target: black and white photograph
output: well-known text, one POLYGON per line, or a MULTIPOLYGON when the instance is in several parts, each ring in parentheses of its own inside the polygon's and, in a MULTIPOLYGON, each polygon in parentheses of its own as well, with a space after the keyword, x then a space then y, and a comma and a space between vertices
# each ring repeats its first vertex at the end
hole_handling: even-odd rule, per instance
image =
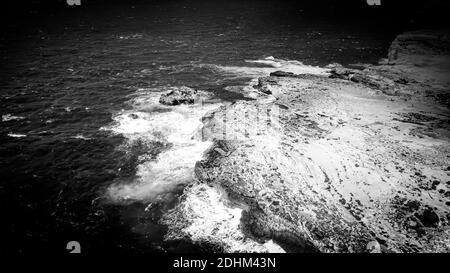
POLYGON ((81 256, 116 255, 155 257, 172 256, 165 267, 168 271, 185 268, 205 271, 225 267, 277 270, 284 255, 292 258, 331 253, 377 254, 450 253, 450 38, 450 1, 323 0, 35 0, 1 2, 0 66, 0 197, 2 236, 1 253, 18 256, 48 255, 81 256), (200 258, 214 253, 214 261, 200 258))

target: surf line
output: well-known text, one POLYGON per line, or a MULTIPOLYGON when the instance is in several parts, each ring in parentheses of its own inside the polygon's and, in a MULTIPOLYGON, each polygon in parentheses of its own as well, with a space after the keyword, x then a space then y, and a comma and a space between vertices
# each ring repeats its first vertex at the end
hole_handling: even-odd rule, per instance
POLYGON ((173 268, 198 268, 203 271, 206 267, 207 264, 207 260, 197 259, 186 259, 181 256, 179 259, 175 259, 173 264, 173 268))

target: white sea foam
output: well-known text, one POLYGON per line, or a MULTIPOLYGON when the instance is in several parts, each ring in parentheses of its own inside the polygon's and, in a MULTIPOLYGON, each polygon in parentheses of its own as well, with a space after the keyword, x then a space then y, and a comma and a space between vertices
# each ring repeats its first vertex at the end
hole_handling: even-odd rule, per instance
POLYGON ((117 38, 122 40, 135 39, 140 39, 144 36, 141 34, 130 34, 132 35, 128 35, 118 36, 117 38))
MULTIPOLYGON (((217 188, 202 184, 196 184, 187 190, 185 200, 179 205, 183 216, 190 221, 183 222, 187 225, 182 227, 181 234, 177 232, 168 232, 176 237, 186 235, 195 241, 206 241, 219 244, 224 246, 226 252, 285 252, 282 248, 272 241, 268 241, 262 244, 254 241, 243 234, 240 225, 241 222, 242 208, 228 206, 227 198, 217 188)), ((169 229, 177 226, 169 225, 169 229)), ((175 214, 171 217, 177 217, 175 214)))
POLYGON ((7 115, 2 115, 2 122, 12 121, 16 120, 20 120, 25 119, 24 117, 11 115, 12 114, 5 114, 7 115))
POLYGON ((218 104, 201 104, 173 106, 163 106, 158 103, 158 99, 161 93, 146 93, 142 89, 139 95, 129 101, 135 109, 118 113, 114 118, 114 124, 107 129, 124 136, 131 142, 139 139, 147 141, 162 141, 171 145, 169 149, 159 154, 156 160, 142 162, 137 168, 136 179, 131 183, 119 183, 110 187, 107 195, 116 201, 129 200, 155 201, 159 195, 172 191, 178 186, 192 181, 194 166, 196 162, 202 159, 203 153, 211 144, 210 142, 203 142, 198 134, 202 127, 201 117, 211 110, 218 107, 218 104))
POLYGON ((259 64, 265 65, 261 67, 253 66, 216 66, 214 67, 232 76, 239 77, 245 76, 254 77, 268 76, 272 72, 280 70, 287 72, 291 72, 295 74, 308 74, 321 75, 325 76, 329 74, 329 69, 322 68, 317 66, 306 65, 298 61, 277 59, 272 57, 268 57, 260 60, 247 60, 244 62, 251 64, 259 64))

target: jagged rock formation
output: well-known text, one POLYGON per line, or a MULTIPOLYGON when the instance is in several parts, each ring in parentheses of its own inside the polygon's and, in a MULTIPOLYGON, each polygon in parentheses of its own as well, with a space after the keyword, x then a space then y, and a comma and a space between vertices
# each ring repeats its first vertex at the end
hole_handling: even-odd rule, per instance
POLYGON ((393 64, 399 62, 406 61, 412 61, 419 56, 439 56, 448 55, 450 52, 450 36, 448 30, 429 30, 425 31, 415 31, 407 32, 397 36, 390 46, 388 56, 389 63, 393 64))
POLYGON ((161 95, 159 102, 162 104, 171 106, 183 104, 193 104, 197 98, 198 99, 201 96, 205 97, 206 93, 205 92, 196 90, 188 87, 172 87, 169 91, 161 95))
POLYGON ((384 60, 378 65, 365 65, 360 69, 352 69, 343 67, 338 64, 334 64, 330 66, 330 77, 352 81, 383 92, 388 95, 403 95, 422 96, 425 92, 440 99, 448 100, 448 90, 450 87, 449 73, 450 69, 450 38, 447 31, 443 30, 439 31, 429 31, 418 31, 408 32, 400 35, 394 40, 389 49, 388 55, 388 59, 384 60))
POLYGON ((214 142, 205 155, 205 159, 197 163, 195 170, 197 182, 186 189, 181 203, 163 219, 169 226, 168 239, 186 236, 217 245, 227 251, 268 251, 261 244, 271 239, 287 251, 300 252, 363 252, 368 251, 395 252, 450 252, 450 113, 447 100, 437 98, 448 95, 449 80, 432 67, 425 70, 430 72, 423 76, 423 69, 406 64, 399 66, 386 65, 368 66, 362 71, 335 66, 330 72, 332 76, 274 74, 269 77, 260 78, 256 87, 261 95, 252 101, 241 101, 222 107, 204 117, 203 138, 214 142), (196 204, 211 204, 211 196, 220 196, 224 207, 241 210, 239 227, 236 227, 236 213, 223 212, 215 223, 204 215, 217 215, 215 206, 201 205, 201 212, 191 208, 196 204), (221 226, 234 222, 233 232, 221 232, 221 226), (199 233, 199 226, 212 225, 207 234, 199 233))
POLYGON ((270 72, 270 76, 283 77, 290 77, 294 76, 294 73, 290 72, 280 71, 276 71, 271 73, 270 72))

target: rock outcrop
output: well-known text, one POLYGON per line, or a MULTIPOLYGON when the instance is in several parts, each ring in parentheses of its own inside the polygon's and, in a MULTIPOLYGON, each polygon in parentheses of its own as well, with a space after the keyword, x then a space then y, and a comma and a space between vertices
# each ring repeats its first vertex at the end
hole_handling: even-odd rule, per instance
POLYGON ((374 73, 368 69, 362 70, 351 69, 340 67, 342 68, 335 68, 330 71, 331 75, 328 77, 347 80, 367 86, 371 88, 379 90, 386 94, 391 95, 397 95, 400 88, 397 83, 402 83, 405 81, 402 79, 393 80, 392 78, 383 76, 378 73, 374 73))
POLYGON ((162 104, 171 106, 183 104, 193 104, 198 97, 203 97, 207 94, 205 92, 196 90, 188 87, 173 87, 173 88, 160 96, 159 102, 162 104))
POLYGON ((260 78, 256 87, 262 95, 259 99, 237 102, 220 108, 204 117, 203 138, 214 143, 205 155, 205 159, 197 163, 195 170, 197 182, 186 189, 180 202, 163 220, 169 227, 168 239, 191 237, 194 241, 217 245, 224 251, 269 251, 264 245, 271 240, 289 252, 450 252, 450 112, 447 103, 437 99, 438 94, 448 94, 448 80, 440 77, 428 77, 410 66, 380 65, 358 70, 335 66, 331 71, 331 76, 277 74, 260 78), (233 226, 227 232, 223 231, 224 226, 233 226), (267 100, 263 96, 270 96, 275 99, 267 100), (217 209, 222 205, 228 209, 217 209))
POLYGON ((426 31, 422 30, 420 31, 414 31, 408 32, 398 35, 389 48, 388 57, 389 63, 392 64, 405 61, 410 62, 418 62, 417 58, 420 56, 425 56, 429 57, 436 56, 442 56, 449 55, 450 51, 450 36, 448 30, 428 30, 426 31))
POLYGON ((338 64, 334 64, 330 66, 330 78, 349 80, 383 92, 388 95, 405 95, 422 96, 425 91, 430 92, 441 97, 447 97, 448 89, 450 86, 450 79, 448 76, 450 69, 450 38, 447 31, 414 31, 402 34, 397 37, 390 46, 388 54, 388 59, 381 61, 379 65, 364 65, 359 69, 354 69, 346 68, 338 64))

